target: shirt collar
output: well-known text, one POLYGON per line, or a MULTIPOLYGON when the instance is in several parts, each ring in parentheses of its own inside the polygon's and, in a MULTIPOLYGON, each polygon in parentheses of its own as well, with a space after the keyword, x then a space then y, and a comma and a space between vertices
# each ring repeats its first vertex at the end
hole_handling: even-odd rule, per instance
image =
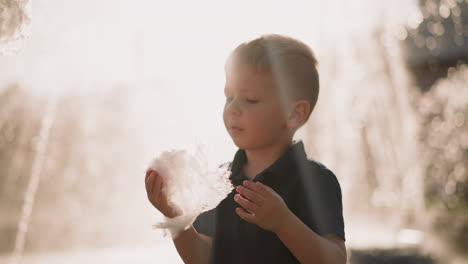
MULTIPOLYGON (((304 145, 302 141, 296 141, 282 154, 283 155, 270 166, 257 175, 254 179, 254 181, 259 181, 265 183, 274 189, 280 185, 280 182, 284 175, 288 174, 289 177, 298 174, 297 169, 303 162, 307 160, 307 156, 304 149, 304 145)), ((232 171, 231 179, 234 185, 242 184, 242 180, 247 180, 242 171, 243 167, 247 161, 245 150, 239 149, 236 153, 231 168, 231 173, 232 171)))

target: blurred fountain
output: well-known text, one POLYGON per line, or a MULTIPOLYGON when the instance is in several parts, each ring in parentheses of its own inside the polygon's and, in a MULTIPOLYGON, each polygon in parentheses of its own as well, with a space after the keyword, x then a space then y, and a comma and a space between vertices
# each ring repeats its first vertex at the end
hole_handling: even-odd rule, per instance
POLYGON ((0 0, 0 55, 5 54, 14 54, 19 51, 24 43, 24 40, 30 35, 31 19, 31 6, 29 0, 0 0))
POLYGON ((405 1, 405 11, 398 7, 404 2, 388 4, 378 1, 370 3, 364 0, 360 5, 345 1, 335 1, 337 8, 333 10, 345 21, 339 25, 343 33, 323 40, 322 49, 318 52, 320 65, 322 90, 318 104, 304 133, 310 142, 308 154, 330 166, 338 176, 342 186, 348 243, 356 248, 379 247, 391 248, 399 245, 398 234, 402 229, 420 229, 418 216, 423 214, 424 202, 422 185, 423 179, 423 164, 417 161, 420 151, 418 118, 414 105, 419 92, 412 82, 411 76, 406 69, 399 35, 406 31, 405 26, 409 21, 421 15, 416 2, 405 1), (355 24, 366 25, 365 30, 355 24), (349 13, 352 6, 356 9, 349 13))
POLYGON ((17 234, 15 240, 15 244, 13 253, 10 262, 12 264, 18 263, 18 258, 23 254, 25 243, 25 241, 35 200, 37 190, 39 185, 45 158, 47 145, 49 141, 49 136, 55 115, 56 97, 55 93, 51 93, 50 99, 46 104, 46 109, 41 122, 38 137, 36 141, 34 159, 32 165, 30 178, 27 185, 23 204, 20 217, 18 223, 17 234))

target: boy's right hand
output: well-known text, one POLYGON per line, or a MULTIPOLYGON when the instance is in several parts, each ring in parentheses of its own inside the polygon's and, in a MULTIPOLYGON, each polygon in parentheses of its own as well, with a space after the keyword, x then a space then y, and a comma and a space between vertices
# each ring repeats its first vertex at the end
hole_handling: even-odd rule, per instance
POLYGON ((169 218, 173 218, 177 216, 181 215, 181 210, 178 208, 174 208, 169 205, 166 195, 163 190, 163 179, 156 171, 152 169, 148 169, 147 173, 146 171, 145 182, 146 190, 148 198, 152 205, 157 209, 165 216, 169 218))

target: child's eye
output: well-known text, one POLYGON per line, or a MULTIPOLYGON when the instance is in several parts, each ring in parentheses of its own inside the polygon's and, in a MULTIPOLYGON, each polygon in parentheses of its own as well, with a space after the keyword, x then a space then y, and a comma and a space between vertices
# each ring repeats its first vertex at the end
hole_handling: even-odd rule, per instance
POLYGON ((250 99, 246 99, 247 103, 254 104, 260 102, 258 100, 250 99))

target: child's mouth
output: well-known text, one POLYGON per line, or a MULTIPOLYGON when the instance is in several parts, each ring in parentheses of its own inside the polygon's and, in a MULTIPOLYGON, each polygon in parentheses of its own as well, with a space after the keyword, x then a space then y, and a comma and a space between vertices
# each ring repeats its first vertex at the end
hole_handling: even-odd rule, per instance
POLYGON ((238 133, 243 131, 244 130, 238 127, 232 126, 229 128, 229 131, 232 133, 238 133))

